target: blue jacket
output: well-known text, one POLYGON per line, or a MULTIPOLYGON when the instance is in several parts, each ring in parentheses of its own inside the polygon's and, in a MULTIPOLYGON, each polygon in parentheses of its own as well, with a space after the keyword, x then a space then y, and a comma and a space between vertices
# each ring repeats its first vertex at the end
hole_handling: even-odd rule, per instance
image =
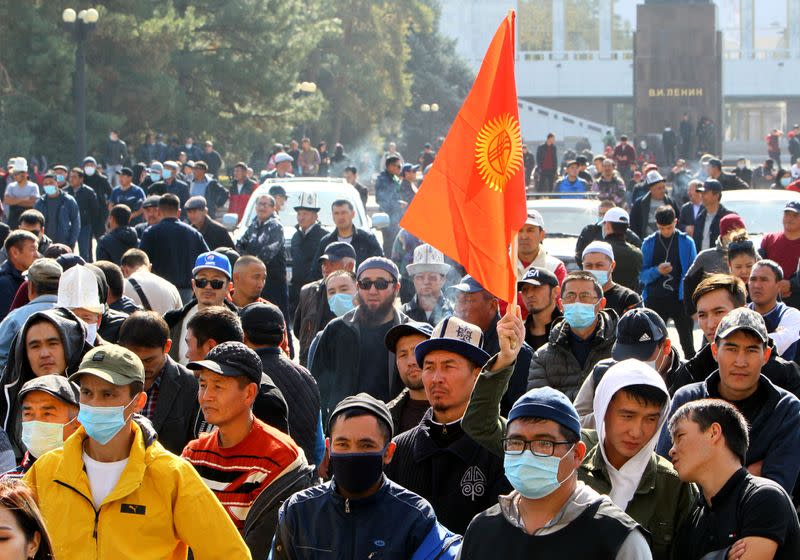
POLYGON ((461 537, 450 532, 438 522, 432 507, 425 499, 384 478, 384 483, 374 495, 358 500, 348 500, 336 493, 334 480, 296 493, 282 505, 269 559, 309 560, 318 558, 326 560, 380 558, 384 560, 439 560, 455 559, 461 545, 461 537))
MULTIPOLYGON (((746 456, 746 466, 763 461, 761 476, 768 478, 779 484, 791 495, 800 471, 800 430, 796 429, 800 421, 800 400, 790 393, 776 386, 762 374, 759 381, 761 390, 766 391, 766 400, 761 407, 751 418, 747 418, 749 426, 749 445, 746 456)), ((708 398, 721 398, 718 391, 720 376, 718 369, 704 381, 690 384, 680 388, 673 397, 669 417, 685 403, 708 398)), ((659 455, 669 458, 668 453, 672 443, 670 434, 665 423, 656 450, 659 455)))
POLYGON ((555 191, 562 193, 582 193, 588 191, 588 186, 585 180, 584 180, 577 176, 574 183, 571 183, 566 175, 556 186, 555 191))
MULTIPOLYGON (((658 263, 653 262, 656 237, 660 234, 657 232, 646 237, 642 244, 641 250, 643 258, 642 263, 642 268, 640 274, 640 282, 644 287, 642 293, 642 298, 646 303, 648 296, 648 286, 663 276, 658 272, 658 263)), ((693 238, 681 231, 676 229, 674 234, 678 236, 678 247, 682 274, 685 276, 691 265, 694 261, 697 255, 697 250, 693 238)), ((682 279, 676 279, 679 289, 678 299, 682 301, 684 297, 684 288, 682 279)))
MULTIPOLYGON (((72 196, 62 190, 60 193, 60 203, 58 211, 58 218, 56 223, 46 223, 45 226, 47 233, 54 243, 61 243, 73 249, 77 241, 81 226, 79 207, 76 200, 72 196)), ((45 216, 47 216, 47 195, 43 195, 34 203, 34 208, 39 211, 45 216)))

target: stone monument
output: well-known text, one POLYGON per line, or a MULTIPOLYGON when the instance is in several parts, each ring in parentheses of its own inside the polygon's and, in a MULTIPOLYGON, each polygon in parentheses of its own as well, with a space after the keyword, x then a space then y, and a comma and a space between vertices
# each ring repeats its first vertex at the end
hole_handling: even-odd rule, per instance
POLYGON ((646 0, 644 4, 637 5, 637 26, 634 38, 634 124, 637 135, 660 133, 667 124, 676 130, 682 115, 688 113, 694 126, 704 117, 714 122, 713 153, 720 155, 722 122, 722 34, 716 30, 716 5, 708 0, 646 0))

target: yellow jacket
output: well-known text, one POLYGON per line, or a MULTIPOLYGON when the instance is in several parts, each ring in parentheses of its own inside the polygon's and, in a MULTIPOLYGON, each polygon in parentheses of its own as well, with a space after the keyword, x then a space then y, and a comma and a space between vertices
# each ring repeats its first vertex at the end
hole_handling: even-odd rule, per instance
POLYGON ((189 463, 167 451, 154 438, 147 427, 143 428, 133 421, 135 435, 128 462, 116 486, 96 512, 82 458, 83 442, 87 435, 82 427, 65 442, 63 448, 45 454, 35 462, 23 478, 36 495, 53 543, 55 557, 64 560, 159 559, 182 560, 187 557, 187 547, 191 548, 195 559, 223 559, 228 560, 251 559, 250 552, 226 512, 189 463))

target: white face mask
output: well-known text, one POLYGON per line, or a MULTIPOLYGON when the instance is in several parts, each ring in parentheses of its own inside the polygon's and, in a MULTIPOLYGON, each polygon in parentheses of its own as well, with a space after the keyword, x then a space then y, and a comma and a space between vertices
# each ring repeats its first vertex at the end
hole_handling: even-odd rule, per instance
POLYGON ((97 323, 89 324, 83 322, 86 329, 86 334, 85 341, 91 345, 94 345, 97 337, 98 327, 97 323))
POLYGON ((84 173, 88 176, 92 176, 95 174, 96 170, 96 168, 91 166, 86 166, 84 169, 84 173))
POLYGON ((21 438, 25 446, 36 459, 50 451, 62 447, 64 442, 63 433, 64 427, 73 421, 68 422, 67 424, 51 423, 39 421, 24 421, 22 424, 22 431, 21 438))

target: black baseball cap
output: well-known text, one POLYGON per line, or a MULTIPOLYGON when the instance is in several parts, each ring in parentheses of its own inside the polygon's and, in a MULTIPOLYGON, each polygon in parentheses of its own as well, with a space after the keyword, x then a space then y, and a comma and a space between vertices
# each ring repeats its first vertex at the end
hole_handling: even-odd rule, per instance
POLYGON ((319 260, 339 261, 348 257, 356 260, 356 254, 354 248, 349 243, 337 241, 328 245, 323 253, 319 258, 319 260))
POLYGON ((395 352, 396 346, 400 338, 411 335, 422 335, 429 339, 432 335, 433 327, 427 323, 412 321, 407 323, 399 324, 391 328, 387 333, 384 340, 386 348, 391 352, 395 352))
POLYGON ((26 382, 20 390, 17 396, 18 403, 22 404, 25 395, 35 391, 41 391, 49 394, 67 404, 77 407, 79 406, 80 396, 78 385, 74 382, 61 375, 45 375, 40 377, 36 377, 26 382))
POLYGON ((559 286, 558 278, 551 272, 543 268, 532 267, 525 271, 524 275, 517 283, 518 290, 521 290, 523 285, 526 284, 537 286, 547 285, 553 287, 559 286))
POLYGON ((667 327, 662 318, 655 312, 648 308, 635 308, 624 313, 618 322, 616 329, 616 340, 612 348, 612 356, 614 360, 620 361, 631 358, 646 361, 652 356, 658 345, 668 337, 667 327))
POLYGON ((133 177, 133 171, 128 167, 124 167, 119 171, 119 175, 123 175, 133 177))
POLYGON ((242 343, 233 341, 220 344, 214 347, 203 360, 190 362, 185 366, 189 369, 195 371, 206 369, 220 375, 233 377, 244 376, 254 383, 260 384, 262 375, 262 362, 257 353, 242 343))
POLYGON ((372 415, 389 427, 391 436, 394 436, 394 427, 391 414, 386 404, 366 393, 361 393, 347 397, 338 403, 331 414, 328 421, 327 429, 329 436, 336 416, 341 413, 348 410, 358 409, 363 410, 372 415))
POLYGON ((244 307, 240 312, 240 317, 243 330, 250 339, 250 334, 257 333, 264 335, 283 335, 285 328, 285 320, 283 314, 279 308, 271 303, 255 302, 244 307))

